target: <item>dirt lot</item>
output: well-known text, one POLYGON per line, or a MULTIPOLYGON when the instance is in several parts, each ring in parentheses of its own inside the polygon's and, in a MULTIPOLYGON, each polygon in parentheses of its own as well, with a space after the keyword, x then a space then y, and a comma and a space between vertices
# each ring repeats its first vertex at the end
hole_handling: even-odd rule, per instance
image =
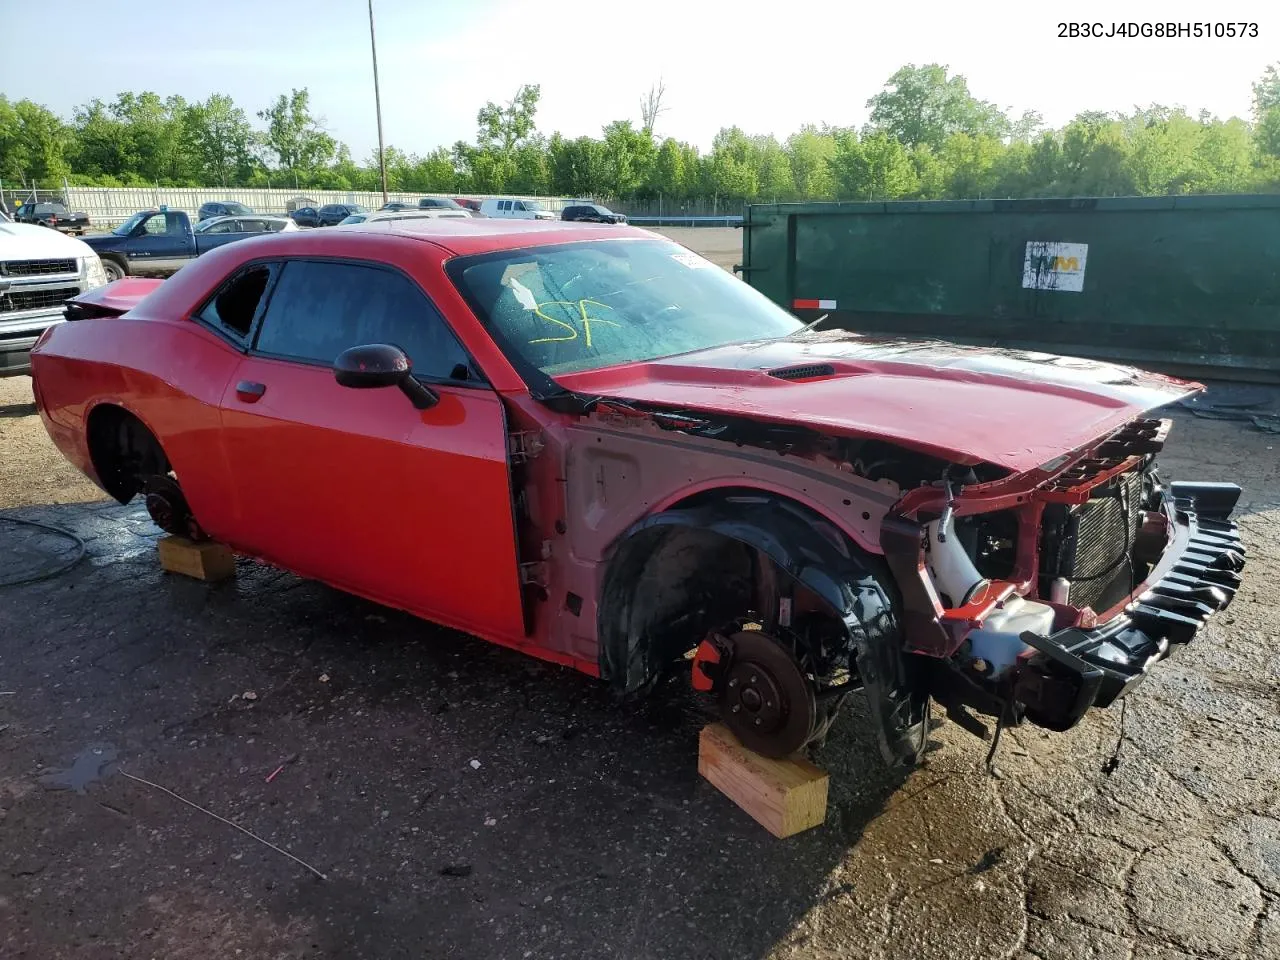
MULTIPOLYGON (((1237 423, 1196 419, 1180 411, 1165 465, 1172 476, 1238 480, 1245 488, 1241 522, 1251 553, 1245 586, 1232 608, 1128 700, 1126 712, 1095 713, 1066 736, 1026 727, 1007 732, 994 778, 981 768, 986 744, 944 723, 926 764, 901 782, 885 775, 862 714, 850 709, 818 758, 833 774, 826 825, 788 841, 775 841, 696 776, 696 732, 705 719, 696 702, 676 691, 641 704, 615 704, 600 684, 244 560, 234 581, 213 587, 158 572, 152 527, 139 507, 106 502, 53 452, 32 409, 29 379, 0 380, 0 509, 77 531, 89 553, 70 573, 33 585, 0 589, 0 956, 7 958, 227 957, 1016 958, 1020 960, 1280 958, 1280 457, 1280 438, 1237 423), (327 876, 326 880, 221 822, 126 774, 157 783, 280 846, 327 876), (1102 772, 1120 742, 1118 768, 1102 772)), ((0 577, 43 545, 40 537, 0 522, 0 577)))

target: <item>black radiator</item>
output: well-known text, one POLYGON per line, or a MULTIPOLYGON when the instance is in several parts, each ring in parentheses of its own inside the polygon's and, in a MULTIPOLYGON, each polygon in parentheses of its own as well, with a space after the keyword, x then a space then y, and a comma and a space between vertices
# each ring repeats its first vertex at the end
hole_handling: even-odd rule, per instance
POLYGON ((1048 597, 1052 581, 1061 577, 1071 582, 1069 601, 1072 606, 1093 608, 1097 612, 1104 611, 1120 601, 1130 592, 1139 577, 1131 557, 1143 505, 1143 475, 1137 469, 1095 487, 1089 500, 1077 506, 1053 505, 1045 509, 1041 555, 1041 594, 1048 597))

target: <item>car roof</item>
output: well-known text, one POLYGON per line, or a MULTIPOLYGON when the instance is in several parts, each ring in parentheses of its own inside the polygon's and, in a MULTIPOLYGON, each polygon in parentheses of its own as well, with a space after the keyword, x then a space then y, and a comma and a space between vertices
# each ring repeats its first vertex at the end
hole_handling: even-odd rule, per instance
POLYGON ((227 221, 251 219, 258 220, 278 220, 282 221, 290 219, 286 216, 273 214, 266 214, 251 213, 247 214, 223 215, 208 218, 200 223, 202 224, 212 224, 227 221))
POLYGON ((347 237, 362 233, 390 234, 400 237, 431 242, 457 255, 467 255, 576 241, 630 237, 639 238, 654 238, 656 234, 630 226, 599 228, 577 224, 567 225, 562 221, 460 218, 429 218, 399 219, 390 218, 370 220, 347 232, 347 237))

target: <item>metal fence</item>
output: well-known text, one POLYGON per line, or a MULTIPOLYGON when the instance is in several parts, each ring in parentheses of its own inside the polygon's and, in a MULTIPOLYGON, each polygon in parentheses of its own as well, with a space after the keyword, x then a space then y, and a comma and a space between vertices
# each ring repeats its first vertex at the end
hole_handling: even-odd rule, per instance
MULTIPOLYGON (((73 212, 85 212, 93 225, 114 226, 140 210, 164 206, 194 216, 201 205, 208 202, 231 201, 242 203, 259 213, 283 213, 302 206, 319 206, 331 203, 359 204, 377 210, 383 203, 381 192, 279 189, 134 187, 121 188, 101 187, 80 187, 63 184, 62 189, 31 189, 0 184, 0 200, 11 209, 28 200, 64 202, 73 212)), ((462 194, 477 199, 487 199, 496 195, 506 199, 536 200, 543 208, 559 213, 568 202, 566 198, 478 194, 462 194)), ((460 195, 390 192, 389 200, 415 203, 421 198, 460 195)))

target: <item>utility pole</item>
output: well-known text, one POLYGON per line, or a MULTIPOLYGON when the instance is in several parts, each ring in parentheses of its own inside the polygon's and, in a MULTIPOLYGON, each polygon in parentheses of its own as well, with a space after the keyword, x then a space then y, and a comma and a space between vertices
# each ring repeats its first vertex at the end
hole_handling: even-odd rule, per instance
POLYGON ((382 121, 380 103, 380 97, 374 25, 373 0, 368 0, 368 4, 375 96, 375 103, 377 120, 381 185, 382 196, 384 205, 388 202, 388 196, 382 121))

